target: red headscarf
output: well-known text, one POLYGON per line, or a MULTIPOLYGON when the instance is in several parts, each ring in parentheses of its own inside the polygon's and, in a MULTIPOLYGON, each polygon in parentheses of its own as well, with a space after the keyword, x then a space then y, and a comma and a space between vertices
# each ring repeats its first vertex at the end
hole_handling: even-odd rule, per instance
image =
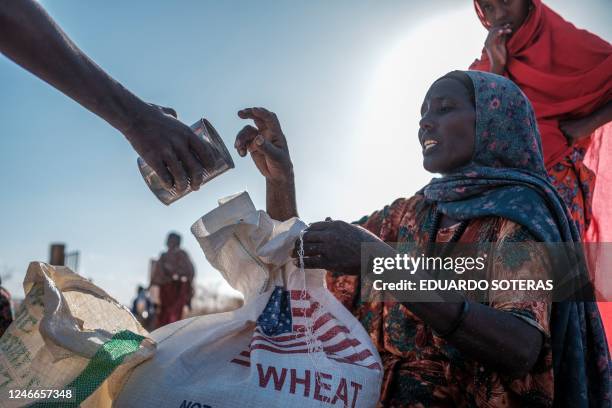
MULTIPOLYGON (((571 149, 558 127, 558 120, 578 118, 589 114, 609 101, 611 97, 612 45, 588 31, 576 28, 572 23, 568 22, 539 0, 531 0, 532 8, 524 23, 507 42, 508 59, 507 68, 508 76, 520 87, 530 100, 535 110, 542 139, 545 163, 549 167, 569 153, 571 149)), ((490 71, 490 64, 486 53, 483 49, 482 57, 469 67, 474 70, 490 71)), ((478 3, 474 0, 477 15, 484 26, 490 28, 478 3)), ((588 144, 588 140, 582 142, 588 144)))
MULTIPOLYGON (((507 41, 508 60, 506 68, 508 77, 517 83, 530 100, 535 111, 542 140, 545 164, 549 168, 573 151, 559 128, 559 121, 578 118, 588 115, 610 101, 612 96, 612 45, 592 33, 575 27, 539 0, 531 0, 532 6, 528 16, 522 25, 507 41)), ((595 172, 598 179, 593 198, 593 212, 596 219, 597 205, 612 202, 612 193, 600 188, 612 179, 612 125, 608 124, 599 129, 591 136, 578 142, 578 146, 589 147, 584 163, 595 172)), ((593 225, 586 237, 588 241, 612 242, 612 220, 607 220, 603 226, 601 217, 599 225, 593 225)), ((469 69, 490 71, 490 63, 486 52, 483 48, 482 56, 471 65, 469 69)), ((478 3, 474 0, 475 11, 485 28, 490 28, 478 3)))
MULTIPOLYGON (((531 101, 535 111, 542 140, 545 163, 548 169, 573 151, 559 128, 559 121, 578 118, 588 115, 610 101, 612 92, 612 45, 592 33, 575 27, 539 0, 531 0, 532 6, 528 16, 522 25, 510 38, 506 44, 508 55, 506 75, 518 85, 531 101)), ((590 137, 578 142, 579 146, 588 148, 584 162, 596 175, 592 204, 593 218, 583 240, 589 242, 612 242, 612 215, 609 207, 612 202, 612 122, 597 129, 590 137)), ((604 250, 603 245, 591 246, 589 255, 594 282, 608 281, 609 266, 612 260, 598 253, 604 250)), ((612 303, 600 303, 610 341, 612 341, 612 303)), ((490 71, 490 63, 486 52, 483 48, 482 56, 469 67, 473 70, 490 71)), ((474 0, 477 15, 486 29, 490 28, 478 3, 474 0)), ((604 283, 605 288, 600 287, 604 299, 612 299, 612 287, 604 283)))

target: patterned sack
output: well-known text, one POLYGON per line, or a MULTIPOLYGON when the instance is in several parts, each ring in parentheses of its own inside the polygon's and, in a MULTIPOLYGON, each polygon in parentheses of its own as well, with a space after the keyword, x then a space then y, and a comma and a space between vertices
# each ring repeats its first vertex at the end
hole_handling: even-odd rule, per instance
POLYGON ((147 333, 127 309, 95 285, 65 267, 54 266, 33 261, 29 266, 24 282, 25 298, 11 325, 0 339, 0 407, 19 407, 23 406, 42 407, 110 407, 112 399, 120 388, 123 376, 134 366, 150 357, 155 351, 155 343, 146 337, 147 333))
POLYGON ((337 301, 324 285, 324 270, 301 270, 292 263, 290 253, 306 224, 295 218, 282 223, 272 220, 264 211, 256 211, 246 192, 220 201, 220 206, 197 221, 191 228, 210 263, 223 274, 224 278, 245 296, 245 305, 236 311, 197 317, 177 322, 154 331, 151 335, 159 345, 156 355, 133 371, 114 406, 121 407, 158 406, 183 408, 226 407, 374 407, 378 401, 382 376, 382 367, 379 355, 361 324, 337 301))

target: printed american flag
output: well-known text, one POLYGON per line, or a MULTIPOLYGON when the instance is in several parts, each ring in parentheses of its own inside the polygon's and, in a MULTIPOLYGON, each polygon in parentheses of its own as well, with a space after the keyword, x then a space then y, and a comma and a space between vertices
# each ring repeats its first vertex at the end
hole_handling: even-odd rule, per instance
POLYGON ((316 349, 321 350, 330 359, 343 363, 356 365, 375 370, 383 370, 369 349, 364 346, 360 341, 351 336, 349 329, 343 325, 330 313, 321 310, 320 305, 316 302, 312 301, 308 293, 300 290, 285 290, 281 287, 276 287, 271 296, 266 307, 258 319, 256 328, 248 349, 243 351, 235 358, 230 361, 250 368, 250 353, 260 350, 278 354, 308 354, 307 333, 307 325, 312 325, 313 338, 319 340, 315 343, 316 349))

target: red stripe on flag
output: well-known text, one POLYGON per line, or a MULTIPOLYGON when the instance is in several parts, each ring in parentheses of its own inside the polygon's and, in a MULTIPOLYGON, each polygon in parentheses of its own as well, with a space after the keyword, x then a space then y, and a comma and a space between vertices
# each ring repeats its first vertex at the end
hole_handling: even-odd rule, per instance
POLYGON ((290 299, 293 300, 310 300, 311 298, 309 293, 305 291, 297 290, 291 290, 290 293, 290 299))
POLYGON ((298 347, 302 347, 307 345, 307 343, 302 341, 301 342, 289 343, 279 343, 275 341, 274 340, 274 339, 262 336, 254 336, 252 339, 251 343, 254 343, 258 341, 262 342, 266 342, 271 344, 277 347, 285 348, 298 347))
MULTIPOLYGON (((253 342, 250 346, 251 351, 259 349, 275 352, 282 354, 293 354, 308 353, 308 348, 290 349, 277 348, 279 345, 269 344, 263 344, 266 343, 272 343, 267 340, 258 340, 257 342, 253 342)), ((336 345, 322 348, 325 353, 336 353, 347 349, 354 345, 354 342, 344 340, 336 345)), ((366 349, 346 357, 342 357, 352 362, 361 361, 368 357, 372 356, 371 352, 366 349)), ((282 346, 286 348, 290 346, 282 346)), ((296 346, 300 346, 298 343, 296 346)))
POLYGON ((256 329, 255 332, 260 335, 270 339, 272 339, 276 342, 283 342, 296 340, 304 337, 304 334, 294 334, 282 336, 268 336, 264 333, 258 329, 256 329))
MULTIPOLYGON (((303 333, 281 336, 268 336, 257 328, 255 331, 259 337, 264 337, 269 340, 275 343, 279 343, 301 339, 307 337, 303 333)), ((342 333, 348 334, 351 332, 344 326, 339 325, 331 328, 323 334, 317 337, 317 339, 323 342, 329 341, 339 334, 342 333)))
POLYGON ((364 360, 369 357, 373 356, 369 349, 365 349, 361 351, 361 352, 350 355, 351 356, 341 357, 351 362, 356 362, 364 360))
MULTIPOLYGON (((334 316, 329 313, 327 313, 322 316, 318 318, 315 322, 312 327, 312 330, 315 331, 334 318, 334 316)), ((293 327, 293 331, 296 332, 306 332, 306 326, 304 325, 298 324, 294 324, 293 327)))
MULTIPOLYGON (((368 350, 363 350, 365 351, 345 358, 340 357, 328 356, 327 357, 332 360, 347 364, 355 365, 361 367, 375 370, 382 371, 382 368, 378 362, 375 362, 368 365, 360 364, 356 361, 360 361, 372 355, 368 350)), ((278 350, 266 345, 256 345, 251 349, 260 349, 280 354, 307 354, 307 349, 291 350, 278 350)), ((245 366, 250 367, 250 362, 242 361, 234 358, 231 362, 245 366)), ((249 353, 248 351, 244 351, 240 354, 249 353)))
POLYGON ((304 354, 308 352, 308 350, 306 349, 300 349, 286 350, 278 349, 268 345, 264 344, 253 344, 250 348, 251 351, 255 350, 259 350, 259 349, 268 351, 279 354, 304 354))
POLYGON ((339 334, 341 333, 345 333, 346 334, 350 333, 348 329, 344 326, 339 325, 334 327, 333 327, 323 334, 318 337, 319 340, 323 342, 329 341, 339 334))
POLYGON ((291 309, 293 318, 294 317, 311 317, 315 310, 317 310, 320 306, 321 305, 317 302, 313 302, 309 308, 304 308, 294 307, 291 309))
POLYGON ((336 353, 344 350, 350 347, 354 347, 359 345, 361 344, 358 340, 354 339, 345 339, 340 342, 331 346, 324 346, 323 349, 326 353, 336 353))

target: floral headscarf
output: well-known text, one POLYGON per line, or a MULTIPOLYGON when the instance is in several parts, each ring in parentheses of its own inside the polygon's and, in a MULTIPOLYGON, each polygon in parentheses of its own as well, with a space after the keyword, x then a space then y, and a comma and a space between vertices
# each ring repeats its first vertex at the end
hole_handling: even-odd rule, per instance
MULTIPOLYGON (((537 124, 532 106, 518 86, 504 77, 480 71, 464 71, 474 85, 476 118, 475 129, 475 150, 470 163, 442 177, 433 179, 421 192, 428 200, 436 203, 436 209, 455 219, 463 220, 489 216, 497 216, 512 220, 528 229, 538 241, 580 243, 578 230, 561 198, 551 183, 545 169, 537 124)), ((598 309, 594 302, 567 301, 554 303, 551 318, 551 331, 555 385, 555 401, 569 406, 584 407, 603 401, 610 403, 610 357, 598 309)), ((580 279, 589 280, 586 268, 580 268, 580 279)))

